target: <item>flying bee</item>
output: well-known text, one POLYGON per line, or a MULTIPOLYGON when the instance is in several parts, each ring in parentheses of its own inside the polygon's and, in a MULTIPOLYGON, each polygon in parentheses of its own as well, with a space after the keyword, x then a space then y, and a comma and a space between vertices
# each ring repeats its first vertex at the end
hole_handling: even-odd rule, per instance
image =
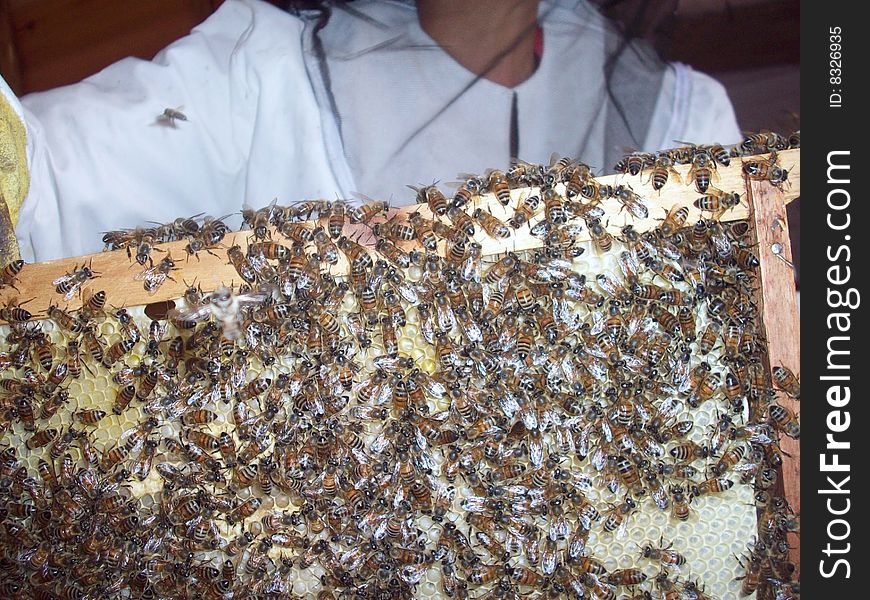
POLYGON ((101 274, 92 270, 90 265, 83 264, 81 267, 75 267, 72 272, 54 280, 52 284, 55 288, 58 294, 63 294, 66 301, 70 301, 75 294, 81 290, 83 284, 89 280, 97 277, 101 274))
POLYGON ((234 294, 230 288, 220 287, 208 295, 208 302, 196 307, 192 310, 170 311, 178 318, 184 321, 200 321, 213 316, 220 326, 223 336, 229 340, 237 340, 242 334, 243 311, 250 305, 262 303, 265 299, 265 294, 261 293, 243 294, 234 294))
POLYGON ((156 124, 162 125, 174 128, 177 128, 177 121, 188 121, 188 117, 180 110, 184 107, 179 107, 177 108, 167 108, 160 114, 156 118, 156 124))
POLYGON ((170 275, 171 271, 176 269, 174 261, 169 254, 156 265, 147 268, 135 276, 136 280, 143 281, 143 286, 150 296, 155 294, 162 284, 168 279, 175 281, 170 275))

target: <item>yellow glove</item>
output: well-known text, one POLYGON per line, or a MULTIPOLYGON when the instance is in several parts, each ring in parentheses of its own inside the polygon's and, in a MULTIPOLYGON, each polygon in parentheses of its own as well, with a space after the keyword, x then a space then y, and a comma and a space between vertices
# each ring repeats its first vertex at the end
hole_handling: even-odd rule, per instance
POLYGON ((17 222, 21 205, 27 193, 29 185, 29 173, 27 168, 25 146, 25 129, 24 125, 5 97, 0 93, 0 256, 5 262, 17 258, 18 250, 14 235, 14 227, 17 222))

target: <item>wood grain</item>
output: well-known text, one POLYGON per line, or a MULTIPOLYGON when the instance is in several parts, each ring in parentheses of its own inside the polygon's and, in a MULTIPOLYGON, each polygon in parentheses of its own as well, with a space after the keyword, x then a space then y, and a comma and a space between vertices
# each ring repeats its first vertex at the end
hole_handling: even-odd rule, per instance
MULTIPOLYGON (((82 286, 85 291, 105 290, 113 307, 135 306, 182 297, 187 283, 195 281, 207 292, 222 285, 241 284, 241 278, 227 259, 225 249, 217 249, 214 256, 201 252, 198 259, 185 260, 185 240, 161 245, 152 257, 156 263, 169 254, 183 269, 171 274, 174 280, 167 280, 153 296, 146 293, 142 282, 134 279, 144 268, 129 258, 123 250, 27 265, 23 269, 16 284, 17 291, 8 287, 0 291, 0 304, 6 304, 10 299, 31 300, 24 306, 34 315, 45 314, 52 303, 72 311, 81 307, 82 297, 77 295, 67 304, 51 282, 86 264, 100 275, 82 286)), ((624 224, 632 223, 637 231, 645 231, 657 226, 670 208, 685 206, 691 209, 687 224, 695 221, 703 215, 692 205, 699 195, 693 185, 686 185, 689 167, 678 165, 677 170, 685 182, 669 181, 659 194, 648 182, 646 174, 639 176, 614 175, 597 178, 602 185, 628 185, 647 200, 649 219, 635 220, 614 198, 601 202, 606 214, 602 219, 611 234, 618 235, 624 224)), ((494 239, 479 230, 475 238, 482 246, 483 254, 488 256, 510 251, 528 250, 542 246, 541 238, 530 235, 528 227, 524 227, 505 240, 494 239)), ((798 196, 800 188, 800 150, 791 150, 780 153, 780 163, 789 170, 789 185, 782 191, 782 197, 787 200, 798 196)), ((740 159, 735 159, 730 166, 719 168, 720 180, 714 184, 724 191, 746 193, 740 159)), ((504 207, 491 195, 480 196, 475 205, 490 211, 498 218, 507 219, 521 196, 537 193, 537 188, 513 189, 511 208, 504 207)), ((225 248, 237 243, 245 250, 252 231, 245 230, 228 235, 223 242, 225 248)), ((722 216, 723 220, 740 220, 749 217, 748 203, 742 203, 722 216)), ((429 219, 433 216, 426 205, 413 205, 395 209, 400 218, 417 211, 429 219)), ((346 226, 345 235, 360 237, 362 243, 373 241, 366 228, 346 226)), ((347 264, 342 255, 340 262, 329 270, 335 274, 347 273, 347 264)), ((585 227, 578 239, 589 240, 588 232, 585 227)), ((403 244, 406 250, 417 247, 415 242, 403 244)), ((274 233, 275 241, 284 241, 280 234, 274 233)), ((544 217, 537 216, 532 225, 544 217)))
MULTIPOLYGON (((786 215, 786 195, 772 185, 747 182, 747 190, 752 208, 752 220, 757 237, 761 289, 756 295, 762 314, 764 335, 767 346, 768 368, 784 365, 797 374, 800 369, 800 340, 799 317, 793 271, 787 261, 791 262, 788 225, 786 215), (775 244, 779 244, 782 252, 778 256, 773 249, 775 244)), ((800 513, 800 442, 784 435, 780 439, 780 447, 785 455, 781 473, 783 491, 796 515, 800 513)), ((792 535, 790 541, 792 548, 789 559, 800 569, 799 539, 792 535)), ((800 410, 799 404, 781 392, 776 401, 797 414, 800 410)))

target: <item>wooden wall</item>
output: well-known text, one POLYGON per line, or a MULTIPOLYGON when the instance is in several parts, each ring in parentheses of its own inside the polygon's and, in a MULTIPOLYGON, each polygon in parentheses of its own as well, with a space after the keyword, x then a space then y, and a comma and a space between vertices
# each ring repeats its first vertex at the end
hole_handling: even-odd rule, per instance
POLYGON ((133 56, 149 59, 161 49, 187 33, 216 9, 223 0, 0 0, 0 72, 18 95, 76 82, 124 57, 133 56))

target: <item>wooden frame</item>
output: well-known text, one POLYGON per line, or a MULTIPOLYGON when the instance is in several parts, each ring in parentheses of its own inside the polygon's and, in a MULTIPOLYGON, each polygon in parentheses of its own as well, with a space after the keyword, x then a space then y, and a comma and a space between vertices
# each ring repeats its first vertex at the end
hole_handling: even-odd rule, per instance
MULTIPOLYGON (((785 364, 797 371, 800 359, 799 323, 785 205, 800 194, 800 150, 788 150, 779 154, 781 164, 789 170, 789 183, 780 188, 767 183, 752 182, 743 175, 740 159, 735 159, 730 167, 719 167, 720 180, 714 185, 726 192, 739 192, 745 202, 723 214, 722 220, 751 220, 757 239, 756 253, 760 262, 760 287, 757 292, 757 301, 763 320, 769 367, 785 364)), ((53 280, 87 264, 101 276, 86 283, 85 288, 105 290, 110 304, 117 307, 136 306, 181 297, 187 285, 181 278, 166 281, 155 294, 149 295, 134 275, 144 268, 126 257, 122 249, 80 257, 26 265, 15 283, 16 289, 8 287, 0 291, 0 302, 4 305, 16 298, 27 301, 25 307, 37 317, 45 315, 50 305, 57 304, 69 310, 80 309, 82 299, 78 294, 67 305, 54 289, 53 280)), ((648 200, 651 207, 649 219, 629 221, 639 230, 656 226, 670 207, 685 206, 690 208, 689 224, 701 216, 693 204, 698 195, 693 186, 672 182, 666 183, 667 201, 656 201, 657 193, 647 181, 625 175, 599 177, 600 184, 629 185, 648 200)), ((185 278, 189 284, 194 278, 204 291, 210 291, 221 285, 238 284, 241 278, 225 258, 225 251, 219 251, 217 256, 204 253, 185 264, 185 278)), ((798 441, 783 436, 781 446, 786 455, 782 469, 782 491, 797 514, 800 509, 800 450, 798 441)), ((529 234, 529 228, 524 228, 502 243, 478 233, 484 255, 498 254, 510 250, 526 250, 541 246, 541 240, 529 234)), ((607 213, 603 219, 611 233, 617 234, 628 219, 617 200, 611 199, 601 203, 607 213)), ((227 235, 224 243, 227 247, 237 244, 245 248, 252 232, 242 231, 227 235)), ((162 250, 180 260, 185 256, 184 241, 159 245, 162 250)), ((497 216, 503 216, 505 210, 493 196, 479 198, 479 205, 488 208, 497 216)), ((418 211, 428 218, 432 215, 425 204, 398 208, 396 212, 399 216, 418 211)), ((790 540, 793 545, 791 559, 799 569, 799 537, 790 540)), ((794 401, 784 397, 778 401, 797 412, 799 408, 794 401)), ((688 166, 676 168, 684 182, 688 176, 688 166)), ((335 273, 346 273, 346 262, 332 268, 335 273)), ((533 193, 526 189, 511 191, 514 196, 533 193)), ((155 261, 166 255, 158 252, 155 261)), ((360 236, 367 230, 356 229, 360 236)))
MULTIPOLYGON (((77 295, 67 304, 62 296, 53 292, 53 281, 83 265, 90 265, 100 276, 87 283, 84 288, 104 289, 114 306, 135 306, 181 297, 187 285, 180 279, 166 281, 155 294, 149 295, 134 276, 144 268, 131 259, 127 260, 122 250, 26 265, 19 276, 17 291, 11 288, 0 290, 0 303, 4 304, 14 297, 24 300, 32 299, 25 307, 33 314, 46 314, 50 303, 69 310, 81 308, 82 298, 77 295)), ((661 196, 647 180, 648 176, 613 175, 597 178, 602 185, 628 185, 650 203, 649 218, 644 220, 632 219, 615 198, 601 202, 606 214, 602 219, 611 234, 618 235, 624 224, 632 223, 639 232, 657 225, 670 208, 684 206, 690 209, 687 224, 696 221, 703 214, 692 204, 699 195, 693 186, 670 182, 665 185, 666 200, 660 200, 661 196)), ((217 256, 200 251, 198 259, 188 259, 185 251, 186 241, 158 244, 160 251, 153 253, 155 263, 168 254, 178 262, 184 261, 185 278, 189 283, 195 279, 206 291, 241 281, 233 266, 228 263, 225 250, 216 251, 217 256)), ((780 216, 784 230, 775 238, 783 244, 790 255, 784 205, 799 196, 800 184, 799 149, 779 153, 781 163, 789 170, 789 182, 782 191, 769 185, 753 185, 758 189, 765 189, 764 204, 778 207, 765 218, 780 216)), ((529 228, 523 227, 505 241, 496 240, 479 231, 475 237, 485 256, 512 250, 517 251, 533 249, 542 246, 542 240, 529 234, 529 228)), ((735 159, 731 166, 719 168, 720 179, 714 185, 725 192, 739 192, 744 200, 752 195, 742 174, 740 159, 735 159)), ((251 234, 250 229, 227 234, 222 244, 226 248, 238 244, 245 250, 251 234)), ((480 197, 479 206, 490 210, 496 217, 503 217, 507 211, 492 195, 480 197)), ((744 201, 723 215, 723 220, 742 220, 750 217, 749 205, 744 201)), ((429 219, 433 216, 426 205, 412 205, 395 209, 399 218, 417 211, 429 219)), ((336 274, 347 273, 347 265, 343 258, 330 270, 336 274)), ((676 170, 685 182, 688 176, 689 166, 677 166, 676 170)), ((516 189, 511 192, 514 198, 537 190, 516 189)), ((369 229, 357 226, 350 235, 357 233, 365 237, 369 229)), ((584 228, 578 239, 589 240, 588 231, 584 228)), ((413 241, 403 245, 408 249, 417 247, 413 241)), ((780 278, 780 269, 770 273, 780 278)), ((282 237, 276 233, 275 241, 282 241, 282 237)), ((542 219, 540 215, 532 223, 542 219)))

